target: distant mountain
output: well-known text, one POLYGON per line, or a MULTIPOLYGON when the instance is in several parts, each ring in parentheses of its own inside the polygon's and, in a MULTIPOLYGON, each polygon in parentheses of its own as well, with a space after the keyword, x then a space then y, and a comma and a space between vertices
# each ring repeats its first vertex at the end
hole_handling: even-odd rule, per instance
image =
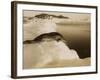
POLYGON ((40 14, 35 16, 34 17, 46 19, 47 18, 60 18, 65 19, 69 19, 69 17, 66 17, 62 15, 56 16, 58 15, 54 15, 43 13, 40 14))
POLYGON ((84 25, 89 24, 90 26, 90 19, 88 18, 75 18, 70 16, 70 17, 62 15, 58 15, 45 13, 39 13, 41 14, 37 14, 33 16, 24 16, 24 20, 23 18, 24 23, 28 23, 29 22, 33 19, 37 18, 44 19, 51 19, 56 23, 63 25, 67 25, 65 24, 69 25, 72 25, 81 24, 79 25, 86 24, 84 25))

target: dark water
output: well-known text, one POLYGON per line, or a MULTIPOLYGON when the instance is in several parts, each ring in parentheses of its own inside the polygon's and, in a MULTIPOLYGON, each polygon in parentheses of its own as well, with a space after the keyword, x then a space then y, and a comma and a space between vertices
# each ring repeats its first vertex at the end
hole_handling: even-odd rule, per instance
POLYGON ((82 58, 91 57, 91 55, 90 50, 91 52, 90 48, 91 49, 90 34, 90 25, 89 24, 79 25, 60 25, 62 24, 58 25, 57 31, 63 35, 66 41, 68 46, 72 49, 75 49, 78 53, 79 57, 82 58))

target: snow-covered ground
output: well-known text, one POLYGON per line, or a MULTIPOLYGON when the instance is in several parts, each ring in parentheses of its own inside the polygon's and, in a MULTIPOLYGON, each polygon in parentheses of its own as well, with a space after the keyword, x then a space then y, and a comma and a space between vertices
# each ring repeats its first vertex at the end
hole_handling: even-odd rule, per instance
POLYGON ((62 41, 56 42, 58 41, 48 41, 50 42, 46 41, 45 42, 30 44, 25 44, 24 47, 24 68, 28 68, 32 67, 30 68, 35 67, 45 67, 45 65, 46 65, 53 62, 57 62, 61 61, 59 62, 63 61, 62 62, 66 60, 69 60, 67 61, 72 60, 76 60, 74 59, 78 60, 79 59, 78 55, 76 51, 68 48, 68 46, 66 46, 62 41))

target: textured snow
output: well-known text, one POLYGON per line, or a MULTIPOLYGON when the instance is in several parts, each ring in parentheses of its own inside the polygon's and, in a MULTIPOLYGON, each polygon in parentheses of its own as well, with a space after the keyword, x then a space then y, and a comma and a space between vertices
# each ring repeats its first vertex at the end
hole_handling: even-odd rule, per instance
POLYGON ((52 23, 52 20, 44 19, 35 19, 37 18, 34 19, 30 22, 26 24, 24 24, 24 41, 27 40, 31 40, 44 33, 56 32, 56 25, 53 21, 52 23))
MULTIPOLYGON (((45 67, 46 64, 53 62, 69 60, 79 60, 79 55, 78 57, 77 51, 73 50, 75 49, 71 49, 62 41, 50 40, 52 41, 45 41, 37 43, 28 44, 24 44, 24 68, 41 67, 45 67)), ((32 21, 26 24, 24 24, 24 41, 27 40, 32 40, 38 36, 42 34, 47 33, 56 32, 56 25, 52 20, 44 19, 33 19, 32 21)))
POLYGON ((42 67, 47 64, 54 61, 54 62, 56 61, 71 60, 77 59, 75 60, 79 59, 79 58, 76 51, 68 48, 68 46, 66 46, 62 41, 56 42, 58 41, 52 41, 46 42, 47 41, 39 43, 32 44, 28 44, 24 45, 24 58, 25 62, 24 60, 24 65, 28 67, 30 66, 37 67, 42 67))

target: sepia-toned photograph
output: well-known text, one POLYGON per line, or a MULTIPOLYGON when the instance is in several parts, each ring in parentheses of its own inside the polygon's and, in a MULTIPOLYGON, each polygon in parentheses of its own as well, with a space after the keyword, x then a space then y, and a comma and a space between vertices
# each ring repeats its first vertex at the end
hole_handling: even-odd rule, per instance
POLYGON ((60 12, 52 12, 38 11, 34 11, 24 10, 23 13, 23 47, 23 56, 24 54, 23 67, 25 69, 40 68, 44 68, 69 67, 75 67, 80 66, 78 67, 85 66, 90 66, 91 64, 91 56, 90 47, 91 49, 90 40, 91 30, 90 26, 91 22, 91 15, 88 13, 82 13, 60 12))
POLYGON ((62 76, 71 75, 90 74, 96 74, 97 72, 97 6, 76 5, 64 4, 43 3, 33 2, 13 1, 12 0, 11 7, 11 77, 14 78, 26 78, 39 77, 62 76))

